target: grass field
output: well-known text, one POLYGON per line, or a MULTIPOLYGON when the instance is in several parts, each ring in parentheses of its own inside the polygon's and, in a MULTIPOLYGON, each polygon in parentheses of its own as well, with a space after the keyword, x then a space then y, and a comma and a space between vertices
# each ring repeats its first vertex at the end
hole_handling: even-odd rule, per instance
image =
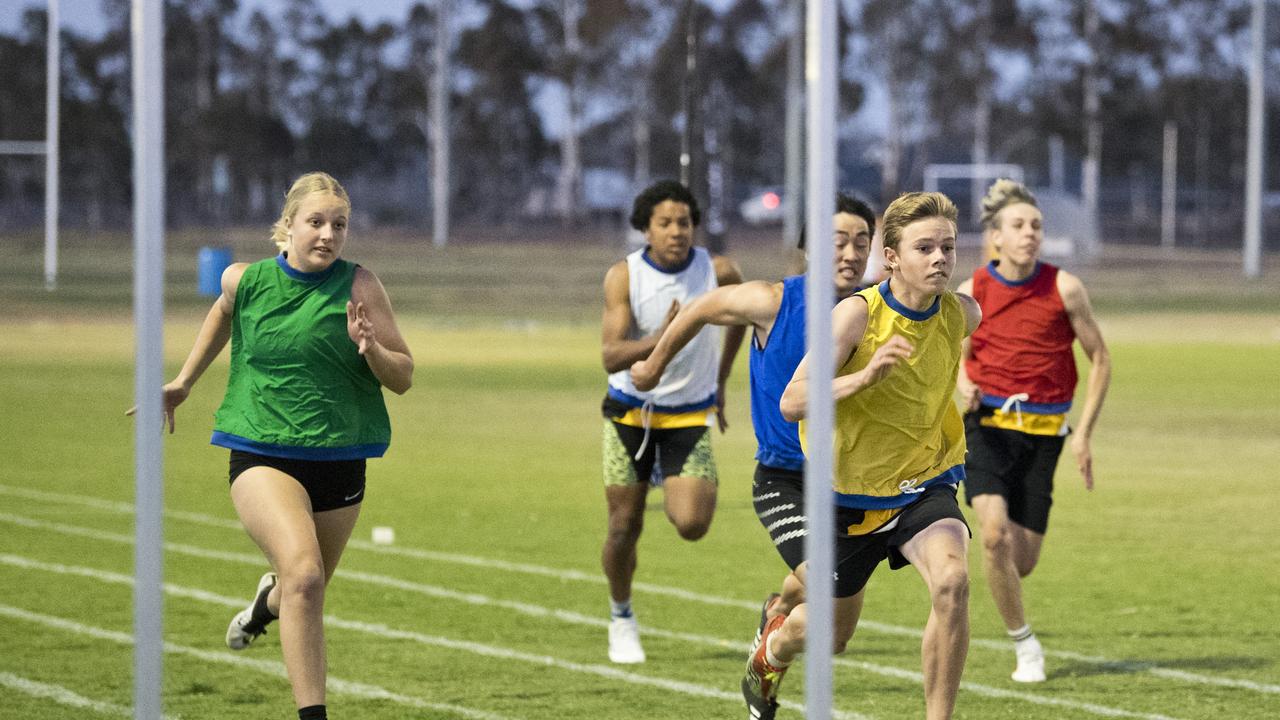
MULTIPOLYGON (((401 240, 352 250, 385 280, 417 360, 416 386, 405 397, 387 396, 395 433, 388 457, 370 464, 370 490, 355 537, 327 597, 331 708, 337 718, 577 718, 606 720, 745 717, 737 686, 761 600, 785 572, 750 507, 753 446, 742 361, 730 391, 730 431, 715 440, 722 481, 718 514, 708 537, 692 545, 675 537, 654 494, 641 547, 635 599, 650 660, 642 666, 610 666, 605 656, 606 593, 597 559, 605 521, 599 472, 599 282, 620 250, 595 240, 571 245, 471 243, 429 251, 401 240), (372 526, 394 527, 394 546, 368 543, 372 526)), ((1130 251, 1077 270, 1091 288, 1114 359, 1115 377, 1095 443, 1098 489, 1088 494, 1065 457, 1041 568, 1025 584, 1030 615, 1049 653, 1049 682, 1029 687, 1010 682, 1012 655, 985 585, 978 552, 971 552, 973 640, 956 713, 960 718, 1280 718, 1280 495, 1280 283, 1239 284, 1237 259, 1208 255, 1154 258, 1130 251)), ((0 325, 0 430, 7 461, 0 487, 0 718, 46 719, 128 715, 131 701, 132 433, 133 332, 129 319, 130 248, 118 237, 67 240, 59 292, 41 291, 38 240, 0 237, 0 298, 9 312, 0 325)), ((226 382, 225 354, 179 412, 177 433, 165 439, 166 712, 182 719, 293 717, 275 633, 243 654, 222 645, 226 621, 243 605, 266 564, 236 522, 226 492, 226 452, 208 445, 211 417, 226 382)), ((880 569, 870 583, 862 626, 836 667, 835 704, 839 718, 922 718, 918 636, 928 611, 927 593, 914 571, 880 569)), ((172 240, 166 342, 170 376, 182 361, 208 300, 194 296, 194 249, 201 239, 187 234, 172 240)), ((781 252, 758 242, 737 253, 749 277, 778 277, 781 252)), ((801 718, 802 666, 783 685, 784 718, 801 718)), ((259 258, 268 246, 244 233, 234 239, 239 259, 259 258)))

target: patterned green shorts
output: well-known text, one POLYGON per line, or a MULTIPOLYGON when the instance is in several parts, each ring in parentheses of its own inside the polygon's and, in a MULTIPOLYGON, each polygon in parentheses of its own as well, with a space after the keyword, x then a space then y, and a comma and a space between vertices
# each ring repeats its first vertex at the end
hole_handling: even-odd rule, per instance
POLYGON ((648 443, 644 442, 644 428, 620 424, 606 418, 603 430, 603 470, 605 486, 630 485, 640 482, 659 482, 665 477, 698 477, 718 485, 718 475, 712 450, 710 429, 706 426, 666 429, 650 429, 648 443), (638 461, 635 456, 643 444, 645 448, 638 461))

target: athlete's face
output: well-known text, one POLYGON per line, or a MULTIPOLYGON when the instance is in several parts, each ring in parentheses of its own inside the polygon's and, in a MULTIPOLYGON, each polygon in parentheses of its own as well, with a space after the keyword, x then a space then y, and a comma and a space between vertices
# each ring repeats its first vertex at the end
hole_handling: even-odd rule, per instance
POLYGON ((314 192, 302 199, 291 223, 288 244, 288 263, 294 268, 304 272, 317 272, 326 269, 339 257, 346 240, 349 208, 345 201, 330 192, 314 192))
POLYGON ((835 214, 833 221, 834 231, 834 279, 838 297, 844 297, 852 293, 864 275, 871 245, 871 234, 866 220, 850 213, 839 212, 835 214))
POLYGON ((665 267, 671 267, 679 265, 687 259, 692 247, 693 237, 693 225, 690 208, 687 204, 669 199, 657 204, 653 209, 648 227, 644 234, 650 249, 650 257, 658 264, 665 267))
POLYGON ((886 265, 910 288, 925 294, 940 294, 945 291, 955 266, 956 258, 956 227, 950 220, 940 217, 930 217, 915 221, 903 228, 897 248, 885 248, 886 265))
POLYGON ((1038 259, 1043 240, 1042 215, 1039 209, 1027 203, 1018 203, 1003 208, 997 215, 998 226, 992 231, 994 245, 1002 264, 1006 263, 1020 267, 1029 267, 1038 259))

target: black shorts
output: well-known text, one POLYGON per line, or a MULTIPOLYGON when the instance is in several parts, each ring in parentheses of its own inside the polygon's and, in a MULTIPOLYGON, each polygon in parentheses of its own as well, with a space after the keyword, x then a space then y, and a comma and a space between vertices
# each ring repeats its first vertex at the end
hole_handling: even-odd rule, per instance
POLYGON ((254 467, 263 466, 275 469, 291 477, 301 484, 310 498, 313 512, 321 512, 359 504, 364 498, 366 475, 366 459, 322 461, 291 459, 266 456, 238 450, 230 450, 229 483, 233 484, 239 475, 254 467))
POLYGON ((805 559, 805 537, 807 533, 807 518, 804 512, 805 505, 803 472, 773 467, 758 463, 754 475, 752 496, 754 508, 757 516, 769 534, 777 550, 790 569, 795 570, 805 559))
POLYGON ((1054 472, 1065 441, 1065 436, 1033 435, 1012 430, 983 426, 980 421, 982 410, 965 415, 966 442, 968 449, 965 465, 966 478, 964 482, 966 502, 971 505, 974 497, 984 494, 1000 495, 1007 501, 1009 518, 1019 525, 1040 534, 1046 533, 1052 498, 1054 472))
MULTIPOLYGON (((836 536, 835 579, 835 598, 855 596, 864 586, 880 562, 887 558, 891 569, 896 570, 909 564, 899 548, 938 520, 953 518, 967 525, 958 506, 955 486, 942 484, 927 488, 917 500, 903 510, 896 518, 897 523, 892 529, 877 533, 853 536, 840 534, 836 536)), ((861 520, 851 515, 860 515, 859 511, 837 507, 837 527, 854 524, 861 520)))

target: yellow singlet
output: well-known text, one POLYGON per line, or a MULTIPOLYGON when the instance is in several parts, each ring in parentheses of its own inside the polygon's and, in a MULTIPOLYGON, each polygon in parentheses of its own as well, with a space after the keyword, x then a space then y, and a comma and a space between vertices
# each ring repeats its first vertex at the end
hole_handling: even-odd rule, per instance
MULTIPOLYGON (((838 377, 864 369, 877 349, 895 334, 905 337, 915 348, 912 356, 879 382, 836 404, 834 430, 834 488, 838 505, 869 510, 891 510, 907 506, 928 486, 962 481, 966 447, 962 420, 953 399, 966 324, 965 312, 953 292, 943 293, 929 310, 915 312, 902 305, 892 295, 887 281, 856 293, 869 304, 866 332, 849 360, 837 370, 838 377)), ((806 422, 800 421, 800 437, 807 450, 806 422)), ((884 521, 897 513, 887 512, 884 521)))

